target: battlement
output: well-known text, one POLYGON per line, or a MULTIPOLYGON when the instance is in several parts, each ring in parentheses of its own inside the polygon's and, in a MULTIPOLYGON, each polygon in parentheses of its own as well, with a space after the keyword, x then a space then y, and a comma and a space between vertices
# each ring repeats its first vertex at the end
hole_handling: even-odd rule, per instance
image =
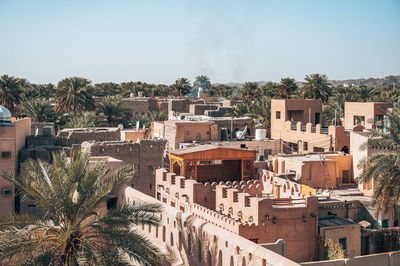
POLYGON ((194 216, 202 219, 207 221, 212 224, 216 225, 224 229, 237 234, 239 233, 239 227, 242 223, 228 216, 218 212, 209 209, 205 207, 198 204, 193 204, 192 207, 192 212, 194 216))
POLYGON ((294 199, 299 198, 303 198, 307 196, 317 196, 316 189, 311 187, 291 181, 284 175, 277 175, 279 174, 263 169, 260 172, 262 183, 263 181, 263 191, 264 195, 273 195, 277 198, 290 198, 294 199))

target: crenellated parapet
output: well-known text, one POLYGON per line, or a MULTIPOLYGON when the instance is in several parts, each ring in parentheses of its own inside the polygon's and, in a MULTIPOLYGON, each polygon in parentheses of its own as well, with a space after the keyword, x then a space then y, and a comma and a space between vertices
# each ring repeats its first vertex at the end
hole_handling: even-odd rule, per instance
POLYGON ((317 196, 316 189, 311 187, 291 181, 287 178, 284 174, 280 175, 271 171, 263 169, 260 169, 261 182, 263 183, 263 190, 264 194, 272 195, 276 198, 303 198, 307 196, 317 196))
POLYGON ((198 204, 193 204, 191 209, 194 216, 195 216, 202 219, 207 221, 210 223, 225 229, 231 232, 238 234, 239 232, 239 227, 241 224, 241 222, 234 219, 228 216, 216 211, 211 210, 205 207, 198 204))

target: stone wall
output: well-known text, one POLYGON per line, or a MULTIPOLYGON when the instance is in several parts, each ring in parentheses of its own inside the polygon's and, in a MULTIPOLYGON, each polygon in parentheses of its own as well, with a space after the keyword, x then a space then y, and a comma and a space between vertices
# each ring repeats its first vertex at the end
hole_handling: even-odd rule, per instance
POLYGON ((71 146, 74 144, 80 144, 85 141, 119 141, 121 138, 120 129, 116 128, 78 128, 76 129, 63 129, 58 132, 56 144, 59 146, 71 146))
POLYGON ((81 145, 81 150, 85 152, 90 152, 91 156, 110 156, 117 159, 122 160, 124 164, 128 164, 135 168, 135 175, 130 184, 132 186, 148 195, 155 196, 155 170, 164 166, 164 150, 167 143, 163 140, 139 140, 138 142, 116 141, 94 142, 83 142, 81 145))
POLYGON ((134 201, 156 202, 162 204, 164 212, 161 216, 161 225, 157 227, 149 226, 140 226, 135 228, 141 232, 163 251, 166 256, 166 260, 162 265, 216 265, 220 266, 237 265, 258 265, 262 266, 271 265, 285 265, 289 266, 297 264, 261 246, 222 228, 214 225, 204 220, 160 202, 153 198, 147 196, 129 187, 120 192, 119 202, 130 203, 134 201))
POLYGON ((369 265, 390 266, 395 266, 400 265, 400 250, 395 252, 384 253, 362 256, 358 256, 353 258, 333 260, 329 261, 304 262, 299 264, 306 266, 365 266, 369 265))

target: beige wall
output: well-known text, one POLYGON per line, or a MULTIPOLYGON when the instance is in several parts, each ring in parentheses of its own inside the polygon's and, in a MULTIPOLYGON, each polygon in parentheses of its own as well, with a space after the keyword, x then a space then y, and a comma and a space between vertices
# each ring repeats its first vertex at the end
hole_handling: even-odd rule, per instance
POLYGON ((141 232, 163 251, 168 261, 162 264, 181 265, 215 265, 219 266, 240 265, 286 265, 284 266, 299 265, 273 252, 238 235, 228 231, 211 223, 163 203, 142 193, 131 188, 127 187, 119 196, 119 202, 129 203, 136 201, 156 202, 162 205, 164 210, 161 219, 161 225, 157 227, 147 226, 135 228, 141 232))
MULTIPOLYGON (((0 172, 4 171, 9 172, 14 174, 18 172, 17 165, 18 167, 18 153, 25 145, 25 138, 31 134, 31 118, 25 118, 16 120, 14 118, 12 119, 14 126, 0 126, 0 172), (11 158, 3 158, 2 152, 11 152, 11 158)), ((0 177, 0 216, 4 216, 8 215, 14 211, 14 189, 13 185, 9 182, 0 177), (3 195, 3 189, 11 189, 11 195, 3 195)))
POLYGON ((385 112, 380 109, 386 110, 388 108, 392 108, 394 104, 390 103, 386 103, 364 102, 366 103, 358 102, 345 102, 344 127, 345 125, 346 130, 352 130, 357 124, 354 123, 354 116, 364 116, 364 123, 360 124, 367 129, 373 129, 375 126, 375 115, 384 115, 385 112))
POLYGON ((271 138, 276 139, 280 139, 282 134, 281 133, 281 129, 284 125, 286 121, 291 121, 292 119, 294 123, 301 121, 304 125, 309 122, 313 125, 315 125, 315 113, 320 113, 321 124, 322 122, 322 104, 321 100, 297 100, 271 99, 271 138), (299 111, 303 113, 302 117, 294 114, 293 111, 299 111), (280 112, 280 118, 277 118, 277 112, 280 112))
POLYGON ((339 244, 339 239, 346 238, 347 245, 347 249, 344 249, 345 257, 353 257, 361 255, 361 239, 360 224, 355 224, 351 225, 336 226, 328 227, 320 227, 320 237, 325 240, 330 239, 339 244))

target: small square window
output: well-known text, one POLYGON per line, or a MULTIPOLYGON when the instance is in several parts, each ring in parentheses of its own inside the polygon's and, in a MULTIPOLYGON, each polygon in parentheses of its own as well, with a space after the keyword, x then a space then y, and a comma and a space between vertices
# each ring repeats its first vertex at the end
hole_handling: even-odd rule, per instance
POLYGON ((339 244, 343 247, 341 248, 345 250, 347 249, 347 238, 340 238, 339 240, 339 244))
POLYGON ((276 111, 276 119, 281 119, 281 112, 280 111, 276 111))
POLYGON ((304 146, 303 147, 304 151, 308 151, 308 142, 304 142, 304 146))
POLYGON ((1 158, 4 159, 10 159, 11 157, 11 152, 2 152, 1 154, 1 158))
POLYGON ((13 193, 12 192, 11 188, 3 188, 2 190, 2 194, 5 196, 9 196, 13 193))

